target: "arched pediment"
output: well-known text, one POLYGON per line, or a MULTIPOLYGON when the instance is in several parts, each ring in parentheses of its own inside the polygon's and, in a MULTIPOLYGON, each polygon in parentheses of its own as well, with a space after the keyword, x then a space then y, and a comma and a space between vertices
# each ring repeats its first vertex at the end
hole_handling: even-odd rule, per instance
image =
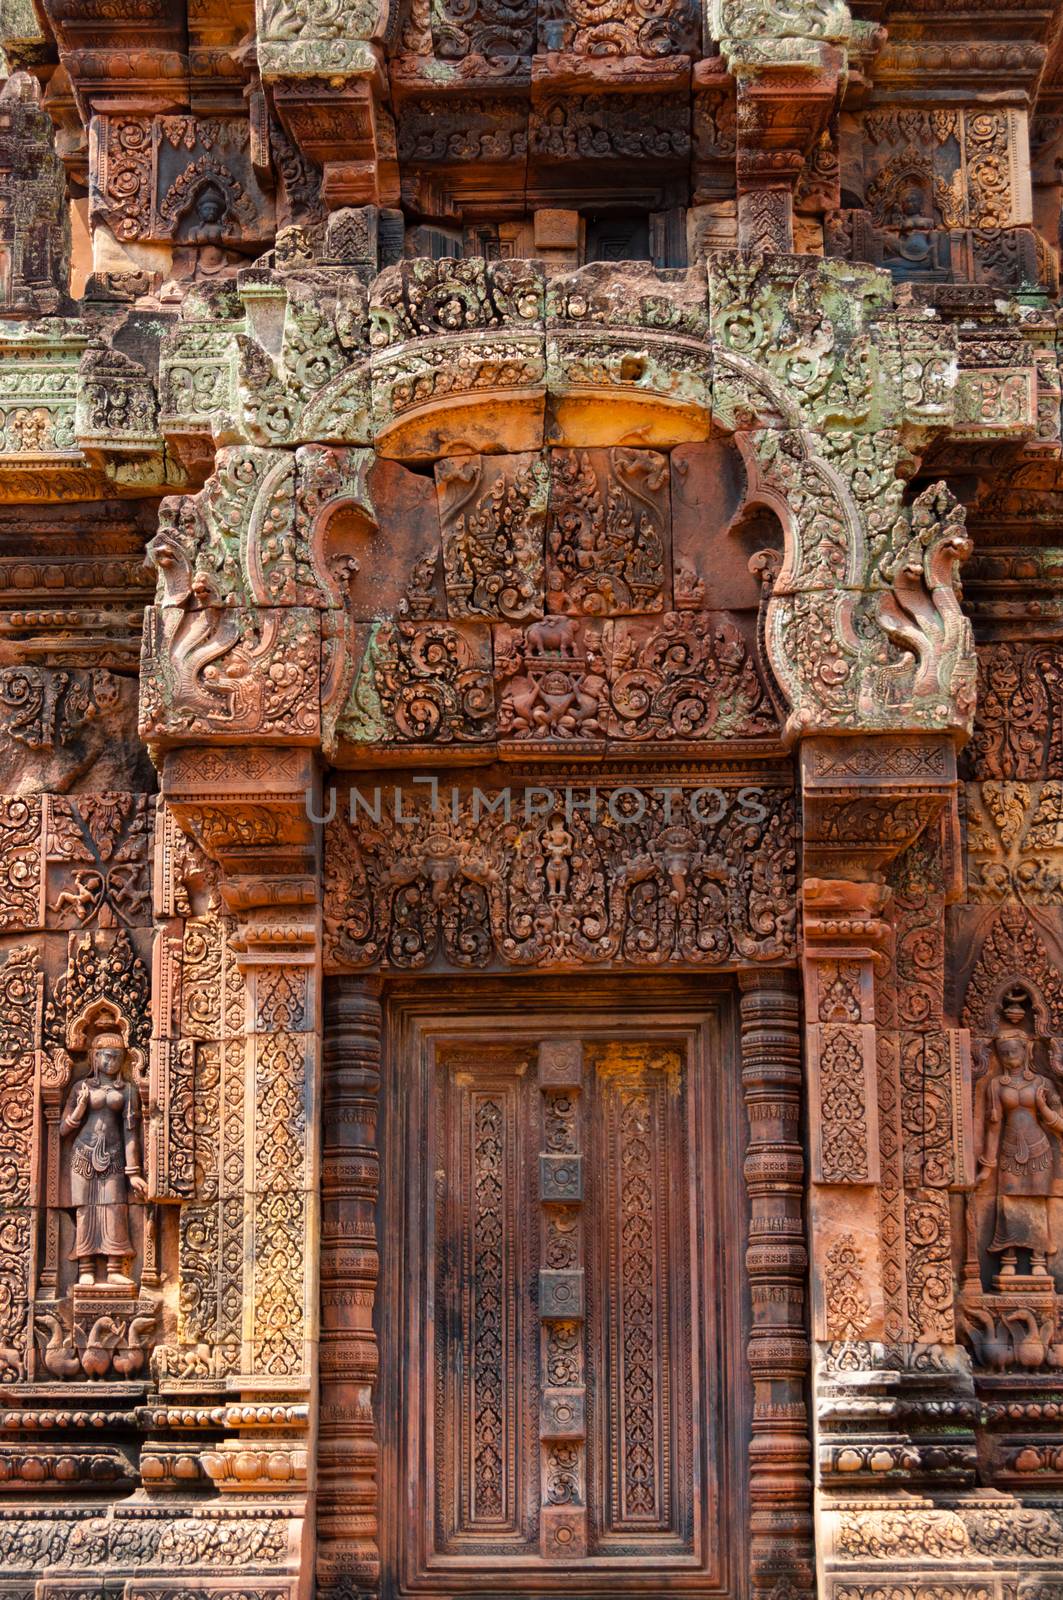
MULTIPOLYGON (((958 602, 957 571, 967 549, 961 513, 941 485, 905 506, 903 480, 924 442, 947 431, 958 376, 954 335, 927 313, 914 318, 891 309, 889 279, 876 269, 844 262, 716 254, 704 268, 665 272, 644 264, 597 264, 547 279, 536 262, 408 261, 383 271, 367 289, 314 268, 291 279, 257 270, 240 290, 245 314, 228 408, 176 419, 186 438, 202 427, 215 440, 244 435, 250 442, 221 448, 213 478, 176 513, 155 542, 168 573, 161 605, 298 609, 311 633, 332 616, 322 648, 307 655, 323 665, 327 727, 356 669, 352 611, 324 530, 341 504, 366 529, 380 522, 369 480, 374 461, 391 460, 423 476, 460 461, 504 462, 538 458, 550 483, 565 452, 628 452, 656 459, 698 441, 730 437, 746 463, 748 505, 769 507, 782 525, 785 543, 762 630, 772 670, 789 705, 787 735, 874 728, 967 731, 972 707, 972 642, 958 602), (173 587, 176 570, 185 572, 183 598, 173 587)), ((238 706, 259 707, 241 667, 239 689, 223 701, 227 738, 238 706)), ((189 348, 184 323, 163 363, 164 396, 189 348)), ((200 360, 212 359, 213 339, 232 340, 232 318, 202 328, 200 360)), ((322 725, 319 704, 312 717, 302 711, 299 738, 316 738, 322 725)), ((292 644, 294 617, 274 616, 270 635, 292 644)), ((201 622, 173 624, 211 654, 201 622)), ((231 609, 207 634, 239 632, 231 609)))

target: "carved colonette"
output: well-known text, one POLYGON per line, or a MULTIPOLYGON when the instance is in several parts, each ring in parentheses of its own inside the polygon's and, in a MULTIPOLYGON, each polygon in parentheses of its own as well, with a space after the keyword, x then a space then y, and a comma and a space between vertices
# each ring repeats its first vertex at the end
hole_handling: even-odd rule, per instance
POLYGON ((805 1285, 808 1271, 804 1198, 805 1165, 800 1136, 803 1079, 796 975, 785 971, 741 972, 742 1083, 750 1134, 744 1173, 750 1202, 748 1268, 752 1309, 749 1361, 754 1387, 750 1479, 753 1582, 757 1591, 774 1592, 779 1585, 799 1592, 813 1588, 815 1577, 807 1391, 809 1371, 805 1285))
POLYGON ((323 1103, 320 1382, 318 1408, 316 1562, 319 1585, 326 1593, 373 1589, 379 1583, 378 1512, 378 1444, 373 1402, 378 1374, 378 1350, 373 1318, 379 1261, 375 1226, 380 1172, 377 1143, 381 1015, 379 978, 368 977, 331 994, 326 1004, 323 1103))

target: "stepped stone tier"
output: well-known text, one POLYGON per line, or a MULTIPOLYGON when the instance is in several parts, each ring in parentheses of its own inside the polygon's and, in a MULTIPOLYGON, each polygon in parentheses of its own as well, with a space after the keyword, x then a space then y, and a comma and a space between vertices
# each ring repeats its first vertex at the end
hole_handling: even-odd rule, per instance
POLYGON ((0 0, 0 979, 0 1600, 1063 1600, 1063 449, 1059 274, 1063 149, 1063 4, 1055 0, 119 0, 0 0))

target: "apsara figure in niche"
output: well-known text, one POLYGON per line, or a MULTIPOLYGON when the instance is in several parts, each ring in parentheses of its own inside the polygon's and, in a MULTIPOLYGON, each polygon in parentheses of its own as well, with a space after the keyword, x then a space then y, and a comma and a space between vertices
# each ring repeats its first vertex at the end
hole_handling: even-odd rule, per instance
POLYGON ((130 1191, 142 1198, 148 1191, 142 1172, 140 1096, 136 1084, 121 1077, 127 1054, 121 1034, 106 1031, 96 1036, 91 1048, 89 1075, 74 1083, 62 1112, 60 1135, 74 1135, 68 1156, 70 1202, 76 1213, 76 1234, 72 1258, 78 1262, 80 1285, 96 1283, 98 1270, 106 1273, 106 1283, 123 1287, 133 1284, 124 1267, 135 1252, 130 1233, 128 1204, 130 1191))
MULTIPOLYGON (((1051 1081, 1037 1070, 1033 1060, 1034 1040, 1015 1025, 1001 1028, 991 1042, 997 1070, 988 1083, 984 1137, 978 1176, 979 1181, 995 1176, 996 1192, 995 1223, 990 1251, 1000 1256, 1000 1277, 1013 1277, 1018 1269, 1018 1251, 1029 1251, 1031 1276, 1048 1278, 1047 1258, 1058 1248, 1050 1232, 1049 1199, 1063 1193, 1063 1182, 1058 1175, 1059 1147, 1053 1135, 1063 1135, 1063 1106, 1051 1081)), ((1005 1014, 1010 1020, 1018 1009, 1005 1004, 1005 1014)))

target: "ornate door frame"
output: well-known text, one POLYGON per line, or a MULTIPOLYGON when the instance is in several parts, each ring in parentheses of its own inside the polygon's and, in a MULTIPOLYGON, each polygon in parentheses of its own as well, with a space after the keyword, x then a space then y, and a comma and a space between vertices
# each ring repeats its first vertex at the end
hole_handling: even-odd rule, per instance
MULTIPOLYGON (((380 1273, 375 1321, 382 1345, 380 1382, 374 1398, 380 1456, 376 1511, 383 1584, 389 1594, 412 1592, 395 1581, 399 1546, 408 1526, 402 1488, 406 1449, 399 1431, 399 1369, 406 1352, 402 1302, 410 1291, 404 1218, 398 1215, 408 1133, 394 1063, 409 1060, 432 1028, 461 1032, 489 1020, 498 1035, 559 1032, 586 1017, 589 1032, 621 1037, 698 1035, 698 1053, 711 1075, 702 1092, 711 1110, 720 1086, 726 1091, 715 1122, 726 1135, 726 1173, 720 1169, 717 1202, 732 1275, 718 1304, 718 1385, 724 1412, 717 1443, 720 1506, 738 1506, 743 1534, 721 1552, 721 1583, 690 1581, 697 1593, 763 1593, 811 1572, 811 1492, 805 1394, 808 1370, 804 1288, 806 1261, 803 1212, 798 1011, 795 974, 769 968, 741 976, 739 988, 732 976, 658 975, 636 990, 622 977, 540 976, 531 994, 519 978, 409 978, 389 984, 384 998, 378 980, 350 977, 328 980, 325 1004, 325 1171, 329 1170, 331 1084, 343 1070, 337 1059, 372 1033, 383 1091, 380 1097, 383 1204, 379 1211, 380 1273), (718 1066, 704 1058, 712 1036, 719 1040, 718 1066), (371 1017, 370 1027, 351 1028, 354 1016, 371 1017), (745 1186, 736 1178, 743 1157, 745 1186)), ((323 1233, 322 1415, 331 1434, 327 1372, 338 1363, 329 1357, 330 1227, 326 1192, 323 1233)), ((608 1575, 609 1589, 645 1593, 651 1568, 622 1579, 608 1575)), ((322 1478, 322 1535, 327 1532, 330 1474, 322 1478)), ((355 1443, 348 1428, 348 1440, 333 1439, 338 1454, 351 1461, 355 1443)), ((526 1576, 531 1585, 548 1591, 558 1586, 541 1571, 526 1576)), ((592 1593, 601 1574, 587 1577, 586 1591, 592 1593)))
MULTIPOLYGON (((974 658, 955 575, 968 549, 961 509, 943 485, 904 498, 923 443, 961 424, 964 439, 1002 437, 1001 423, 956 424, 983 374, 960 366, 957 336, 916 307, 891 308, 885 278, 847 263, 714 255, 704 282, 695 284, 698 336, 660 329, 656 295, 636 296, 622 314, 609 297, 560 299, 536 279, 521 302, 494 294, 489 266, 460 329, 431 333, 431 365, 474 375, 450 394, 411 380, 429 347, 397 303, 379 304, 374 352, 351 361, 328 394, 372 393, 374 422, 322 427, 322 405, 309 405, 280 444, 257 444, 260 423, 236 396, 206 489, 167 505, 152 549, 161 585, 145 629, 141 727, 161 765, 163 795, 175 822, 220 867, 228 950, 244 980, 248 1172, 243 1175, 244 1317, 226 1449, 210 1453, 227 1484, 255 1458, 254 1490, 272 1491, 281 1459, 288 1461, 290 1574, 304 1593, 313 1567, 323 1593, 372 1592, 379 1571, 373 1308, 378 1270, 373 1220, 379 1063, 379 977, 345 993, 329 1027, 323 1078, 321 983, 354 910, 378 910, 411 872, 445 944, 453 904, 473 882, 501 963, 513 963, 500 884, 471 841, 425 829, 402 850, 386 839, 374 869, 337 919, 329 853, 343 834, 305 801, 341 748, 341 713, 365 657, 364 631, 349 613, 329 524, 379 525, 368 479, 373 460, 442 461, 507 414, 523 420, 508 449, 547 449, 546 414, 563 419, 563 449, 623 443, 637 414, 641 446, 664 449, 718 430, 735 438, 748 470, 748 506, 773 510, 783 529, 783 563, 763 568, 762 643, 785 702, 784 744, 799 746, 805 796, 804 937, 811 1118, 836 1127, 845 1117, 834 1090, 863 1072, 852 1139, 812 1154, 814 1336, 833 1344, 825 1300, 827 1218, 846 1234, 873 1226, 878 1177, 876 1063, 891 1048, 881 973, 891 966, 880 848, 888 812, 892 853, 899 853, 944 811, 954 820, 954 743, 967 735, 974 703, 974 658), (268 1195, 283 1107, 298 1100, 313 1131, 322 1088, 324 1151, 301 1126, 297 1182, 268 1195), (191 579, 205 569, 225 571, 224 604, 202 606, 191 579), (838 964, 860 970, 843 1019, 832 1014, 838 964), (627 377, 632 340, 656 354, 636 384, 627 377), (802 339, 813 306, 822 348, 809 365, 802 339), (497 390, 498 348, 511 352, 515 388, 497 390), (276 1400, 281 1423, 262 1423, 261 1396, 276 1400), (581 377, 587 348, 595 352, 593 393, 581 377), (230 656, 227 673, 221 696, 215 657, 230 656), (834 741, 854 752, 835 771, 834 741), (204 629, 211 676, 198 671, 204 629), (302 1533, 316 1506, 316 1544, 302 1533), (901 602, 915 584, 917 619, 901 602), (322 1253, 314 1250, 320 1195, 322 1253), (677 407, 676 373, 690 398, 677 407)), ((742 967, 743 1079, 752 1132, 745 1168, 751 1212, 751 1581, 755 1593, 808 1590, 812 1579, 802 1190, 800 1034, 793 978, 767 964, 794 958, 794 914, 785 935, 742 926, 752 904, 739 884, 734 949, 679 956, 683 963, 742 967)), ((360 771, 412 757, 407 736, 371 717, 346 757, 360 771)), ((169 1033, 156 1043, 152 1101, 164 1117, 191 1092, 169 1033)), ((392 276, 404 299, 451 289, 451 264, 404 263, 392 276)), ((758 909, 779 907, 779 856, 795 854, 787 824, 767 852, 758 909)), ((467 764, 470 751, 449 725, 426 745, 444 766, 467 764)), ((180 1176, 164 1151, 156 1160, 155 1195, 181 1204, 180 1176)), ((658 878, 686 879, 690 865, 656 850, 646 850, 658 878)), ((340 963, 371 970, 391 955, 363 944, 340 963)), ((821 1474, 821 1529, 833 1525, 830 1457, 821 1474)), ((391 621, 384 636, 383 689, 400 637, 391 621)), ((835 1454, 847 1474, 855 1427, 847 1420, 835 1454)), ((586 961, 558 916, 564 963, 586 961)), ((213 357, 232 330, 197 327, 213 357)), ((701 748, 680 757, 693 783, 705 772, 701 748)), ((882 1486, 868 1468, 867 1501, 888 1496, 894 1477, 882 1486)), ((556 945, 516 955, 552 968, 556 945)), ((867 1417, 860 1444, 874 1454, 881 1430, 867 1417)), ((913 1219, 947 1205, 936 1191, 913 1219)), ((162 954, 161 983, 182 970, 162 954)), ((746 863, 750 847, 714 852, 746 863)))

